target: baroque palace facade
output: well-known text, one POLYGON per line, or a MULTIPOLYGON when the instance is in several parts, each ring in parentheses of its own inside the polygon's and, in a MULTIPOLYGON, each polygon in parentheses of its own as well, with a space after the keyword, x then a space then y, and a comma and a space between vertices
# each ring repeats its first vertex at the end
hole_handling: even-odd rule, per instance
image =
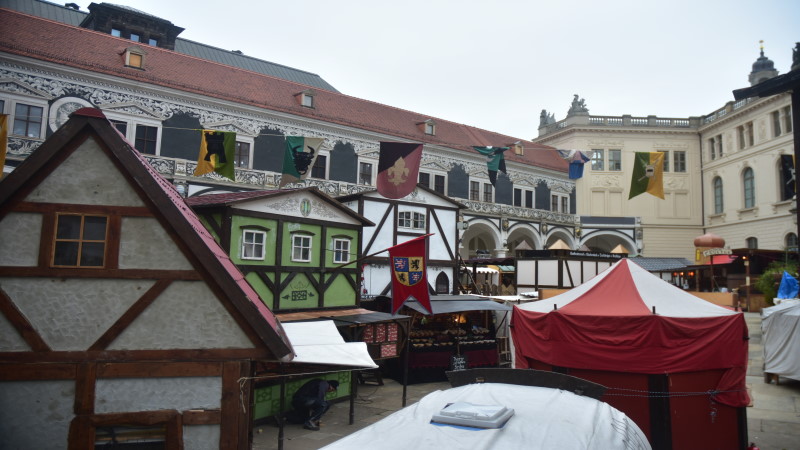
MULTIPOLYGON (((583 100, 576 96, 565 119, 558 121, 546 111, 542 111, 537 142, 559 148, 583 150, 591 158, 581 179, 577 180, 577 213, 580 217, 582 235, 581 242, 594 249, 608 251, 621 244, 630 253, 656 257, 683 257, 697 262, 693 238, 708 232, 723 237, 727 247, 776 250, 797 249, 796 199, 784 187, 794 182, 793 175, 782 169, 782 156, 794 155, 791 93, 782 93, 774 96, 733 101, 705 116, 677 118, 590 115, 583 100), (635 152, 664 152, 664 201, 646 193, 628 200, 635 152)), ((776 76, 778 72, 762 50, 749 75, 751 86, 776 76)))
MULTIPOLYGON (((168 21, 125 6, 93 2, 88 12, 39 0, 1 0, 0 25, 5 31, 0 38, 0 106, 10 119, 6 173, 20 163, 78 107, 99 107, 125 137, 141 151, 153 167, 189 197, 214 192, 278 188, 286 135, 325 137, 326 145, 306 182, 289 187, 314 186, 335 198, 374 190, 380 141, 422 142, 424 149, 419 181, 422 185, 463 205, 455 222, 444 225, 458 228, 459 254, 464 260, 479 255, 505 257, 524 241, 532 249, 542 249, 560 239, 576 249, 579 224, 575 212, 575 182, 567 177, 567 163, 549 146, 343 95, 319 76, 177 37, 183 29, 168 21), (236 182, 215 175, 193 176, 200 142, 200 128, 237 132, 236 182), (470 148, 474 146, 510 146, 505 153, 508 172, 493 185, 489 182, 485 158, 470 148)), ((422 233, 434 230, 431 221, 412 221, 407 231, 422 233)))

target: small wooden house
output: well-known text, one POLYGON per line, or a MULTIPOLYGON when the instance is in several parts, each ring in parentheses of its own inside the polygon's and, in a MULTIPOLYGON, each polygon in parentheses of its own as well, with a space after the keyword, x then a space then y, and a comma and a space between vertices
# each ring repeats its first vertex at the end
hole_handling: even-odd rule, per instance
POLYGON ((1 448, 52 449, 86 449, 109 443, 154 443, 168 449, 249 449, 252 420, 252 377, 257 361, 289 361, 294 353, 279 322, 169 182, 158 175, 97 109, 81 109, 0 184, 0 432, 1 448))

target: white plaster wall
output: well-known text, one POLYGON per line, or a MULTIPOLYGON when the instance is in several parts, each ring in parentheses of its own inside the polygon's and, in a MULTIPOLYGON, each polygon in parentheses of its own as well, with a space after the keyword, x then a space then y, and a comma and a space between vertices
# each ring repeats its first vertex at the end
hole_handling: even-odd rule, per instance
POLYGON ((0 382, 0 449, 17 450, 35 449, 40 450, 62 450, 67 448, 69 425, 73 417, 75 388, 73 380, 49 380, 47 381, 12 381, 0 382))
POLYGON ((3 314, 0 314, 0 352, 25 351, 29 351, 30 348, 16 329, 3 314))
MULTIPOLYGON (((393 245, 393 233, 396 227, 397 219, 393 212, 390 213, 382 227, 378 227, 387 209, 390 205, 385 203, 372 202, 365 198, 364 211, 364 216, 376 223, 376 227, 367 227, 363 229, 364 234, 363 245, 367 245, 376 233, 377 235, 371 248, 370 253, 385 249, 393 245)), ((377 255, 383 257, 388 257, 388 252, 377 255)))
POLYGON ((183 427, 183 434, 184 448, 194 450, 215 450, 219 448, 220 438, 220 429, 219 425, 193 425, 183 427))
POLYGON ((155 218, 137 217, 123 217, 121 224, 121 230, 119 264, 120 269, 134 269, 138 268, 149 269, 190 270, 192 266, 169 235, 155 218))
POLYGON ((10 212, 0 223, 0 246, 0 266, 36 266, 38 262, 39 245, 42 223, 42 215, 37 213, 22 213, 10 212))
POLYGON ((75 204, 137 206, 143 206, 143 202, 93 138, 89 138, 63 162, 40 184, 27 196, 26 201, 75 204))
POLYGON ((0 278, 0 285, 49 346, 55 351, 74 351, 85 350, 92 344, 141 296, 155 283, 151 280, 80 279, 18 278, 0 278))
POLYGON ((164 377, 162 378, 128 378, 98 379, 96 384, 95 399, 95 409, 98 414, 110 413, 148 411, 167 409, 175 409, 179 411, 194 409, 217 409, 221 407, 221 379, 217 377, 164 377))
POLYGON ((108 348, 112 350, 155 349, 238 348, 253 348, 252 344, 245 334, 204 282, 179 281, 171 284, 108 348))
POLYGON ((431 217, 430 231, 436 234, 428 238, 429 242, 429 259, 448 260, 452 259, 448 250, 448 245, 445 244, 444 238, 446 238, 453 255, 457 254, 454 248, 456 244, 456 215, 455 211, 437 210, 436 213, 440 223, 445 232, 444 236, 439 231, 435 224, 435 221, 431 217))

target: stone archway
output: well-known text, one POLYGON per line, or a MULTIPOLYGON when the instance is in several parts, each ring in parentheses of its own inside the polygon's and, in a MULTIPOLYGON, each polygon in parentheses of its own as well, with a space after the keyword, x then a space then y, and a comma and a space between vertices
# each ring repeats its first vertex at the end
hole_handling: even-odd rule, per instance
POLYGON ((461 240, 462 240, 461 257, 464 259, 468 259, 482 256, 489 257, 493 256, 496 250, 501 248, 501 242, 498 230, 489 223, 478 220, 472 220, 468 229, 463 234, 461 240))
POLYGON ((628 236, 620 232, 609 230, 604 230, 591 233, 583 237, 580 244, 586 246, 591 251, 606 253, 610 253, 619 246, 622 246, 630 256, 638 255, 638 250, 635 242, 628 236))

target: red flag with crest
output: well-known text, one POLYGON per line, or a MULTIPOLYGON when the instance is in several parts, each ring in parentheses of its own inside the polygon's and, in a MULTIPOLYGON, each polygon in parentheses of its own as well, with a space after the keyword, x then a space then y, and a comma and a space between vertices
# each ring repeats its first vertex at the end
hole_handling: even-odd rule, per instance
POLYGON ((413 298, 432 315, 432 310, 429 295, 425 263, 426 238, 432 234, 427 234, 389 248, 390 260, 392 268, 392 314, 396 313, 409 298, 413 298))
POLYGON ((379 193, 386 198, 395 199, 403 198, 412 192, 418 183, 418 174, 422 155, 423 145, 418 143, 384 142, 380 142, 380 150, 377 181, 376 185, 379 193))

